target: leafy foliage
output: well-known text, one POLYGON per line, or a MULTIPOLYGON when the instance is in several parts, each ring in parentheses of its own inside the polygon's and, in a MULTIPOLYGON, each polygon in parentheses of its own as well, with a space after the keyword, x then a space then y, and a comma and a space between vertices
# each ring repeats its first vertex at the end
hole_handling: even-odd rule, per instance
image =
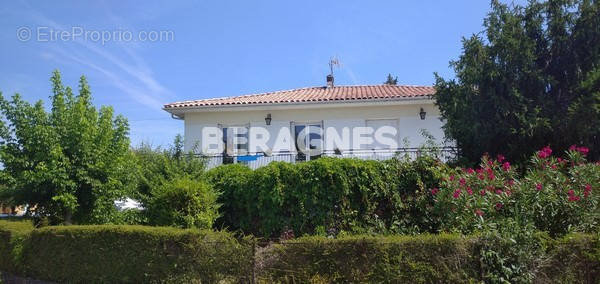
POLYGON ((79 84, 79 95, 74 95, 69 87, 65 88, 62 84, 59 71, 55 71, 51 79, 53 87, 52 104, 51 112, 47 113, 41 101, 32 105, 24 100, 17 93, 10 101, 0 95, 0 111, 3 116, 0 132, 0 162, 4 165, 1 176, 6 187, 2 195, 10 197, 12 204, 30 204, 36 215, 51 218, 52 223, 101 223, 110 222, 116 214, 113 202, 133 189, 135 175, 127 169, 132 168, 128 134, 129 128, 126 118, 119 116, 114 117, 112 108, 104 106, 97 110, 92 103, 91 92, 85 77, 81 77, 79 84))
POLYGON ((153 283, 157 282, 190 283, 244 282, 251 273, 252 265, 252 249, 250 240, 246 239, 239 242, 232 235, 225 232, 215 232, 203 230, 186 230, 164 227, 122 226, 103 225, 99 226, 65 226, 47 227, 31 231, 21 242, 21 260, 17 264, 21 272, 30 277, 58 282, 77 283, 153 283))
POLYGON ((159 188, 153 193, 153 197, 148 204, 147 211, 150 224, 161 226, 176 226, 186 228, 199 228, 208 229, 212 228, 214 221, 218 216, 218 212, 217 195, 210 185, 204 182, 192 180, 188 177, 173 180, 159 188))
POLYGON ((600 186, 600 165, 596 163, 587 163, 584 156, 590 151, 584 147, 571 146, 564 158, 552 156, 552 149, 545 147, 534 155, 524 177, 518 176, 515 170, 502 155, 495 159, 484 156, 478 169, 459 169, 443 178, 439 188, 433 188, 430 193, 435 196, 435 208, 443 222, 442 230, 466 233, 485 230, 509 219, 514 221, 519 226, 524 227, 531 226, 536 230, 547 232, 552 236, 563 235, 569 232, 593 232, 598 230, 598 217, 600 196, 597 191, 600 186))
POLYGON ((503 153, 509 158, 519 163, 525 161, 537 149, 549 144, 560 151, 565 150, 572 144, 584 144, 590 146, 590 157, 595 160, 600 157, 600 100, 600 1, 570 0, 529 1, 527 6, 508 5, 492 0, 492 10, 484 21, 485 31, 463 40, 463 51, 458 60, 451 62, 457 78, 447 80, 436 75, 436 101, 446 122, 444 128, 447 136, 455 140, 463 156, 475 163, 485 152, 493 155, 503 153))
POLYGON ((309 162, 296 164, 277 162, 255 170, 251 170, 241 165, 226 165, 212 169, 206 173, 206 178, 221 194, 219 202, 223 204, 221 208, 221 217, 217 222, 220 226, 268 237, 276 236, 290 230, 296 234, 311 234, 336 235, 342 232, 365 233, 376 233, 395 232, 414 233, 424 231, 436 231, 437 223, 428 212, 428 208, 432 206, 433 199, 428 193, 426 183, 434 183, 436 179, 434 172, 446 166, 429 157, 423 157, 414 162, 402 159, 394 159, 383 162, 352 159, 323 158, 309 162))

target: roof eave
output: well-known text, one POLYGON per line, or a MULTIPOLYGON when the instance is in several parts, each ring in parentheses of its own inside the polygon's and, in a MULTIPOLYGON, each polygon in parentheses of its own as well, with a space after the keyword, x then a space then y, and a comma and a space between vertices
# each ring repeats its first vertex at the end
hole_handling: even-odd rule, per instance
POLYGON ((175 107, 163 107, 162 109, 168 112, 179 116, 187 112, 202 112, 225 111, 240 111, 263 110, 289 109, 306 108, 334 107, 355 106, 370 106, 395 104, 400 105, 406 105, 423 103, 428 104, 434 103, 433 96, 422 96, 418 97, 408 97, 385 99, 366 99, 344 100, 319 101, 275 103, 236 104, 213 105, 197 106, 175 107))

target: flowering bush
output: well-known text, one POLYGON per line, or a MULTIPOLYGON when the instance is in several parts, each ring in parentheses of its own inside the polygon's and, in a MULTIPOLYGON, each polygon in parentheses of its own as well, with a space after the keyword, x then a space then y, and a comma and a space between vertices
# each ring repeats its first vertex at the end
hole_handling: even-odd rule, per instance
POLYGON ((514 167, 501 155, 495 159, 484 155, 479 168, 458 169, 442 180, 440 188, 434 188, 430 191, 436 201, 436 209, 443 220, 443 229, 451 231, 458 231, 464 233, 469 233, 481 226, 483 221, 502 218, 510 214, 514 206, 513 194, 517 189, 516 180, 517 174, 514 167))
POLYGON ((432 188, 429 193, 434 196, 436 212, 441 216, 443 224, 442 229, 448 231, 456 231, 467 233, 495 226, 502 220, 509 218, 524 226, 532 223, 537 230, 546 231, 552 235, 557 235, 572 231, 589 231, 596 228, 597 220, 599 194, 596 192, 600 185, 600 164, 586 162, 585 158, 589 149, 573 145, 567 152, 565 157, 554 157, 550 147, 544 147, 531 158, 531 165, 526 169, 524 177, 520 178, 515 168, 501 155, 494 158, 484 156, 479 167, 475 169, 456 169, 442 180, 439 188, 432 188))
POLYGON ((522 213, 527 219, 532 221, 538 230, 546 231, 553 235, 565 234, 569 231, 589 231, 597 227, 598 201, 600 197, 598 192, 600 184, 600 166, 596 163, 587 163, 585 157, 589 150, 585 147, 579 147, 572 145, 564 158, 551 156, 550 148, 546 147, 531 159, 531 166, 526 173, 521 184, 519 200, 524 209, 522 213))

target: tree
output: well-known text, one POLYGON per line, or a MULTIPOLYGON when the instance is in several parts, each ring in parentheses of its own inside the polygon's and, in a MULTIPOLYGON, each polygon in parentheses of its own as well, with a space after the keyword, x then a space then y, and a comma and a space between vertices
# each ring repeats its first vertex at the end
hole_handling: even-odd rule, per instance
POLYGON ((121 115, 114 117, 112 108, 104 106, 97 110, 92 103, 91 91, 85 77, 80 78, 78 95, 73 95, 71 88, 62 86, 60 72, 54 71, 51 81, 53 88, 51 111, 47 113, 41 100, 32 105, 16 94, 9 101, 0 94, 0 113, 4 116, 0 127, 0 161, 4 167, 0 176, 7 188, 3 195, 12 197, 12 203, 31 205, 36 215, 49 217, 53 223, 109 223, 115 212, 114 201, 124 196, 135 185, 135 177, 130 169, 132 161, 128 135, 129 129, 127 120, 121 115))
POLYGON ((495 0, 491 2, 491 11, 484 22, 485 31, 463 40, 463 51, 458 60, 451 62, 457 78, 447 80, 436 75, 436 102, 446 123, 444 129, 447 136, 455 140, 463 156, 474 163, 483 153, 502 154, 516 161, 525 161, 535 150, 549 144, 558 151, 564 151, 572 144, 583 144, 590 147, 590 157, 597 160, 600 154, 600 55, 600 2, 588 0, 552 0, 544 2, 530 1, 527 6, 507 5, 495 0))
POLYGON ((389 85, 397 85, 398 77, 394 77, 390 74, 388 74, 386 81, 385 80, 384 84, 389 85))
POLYGON ((143 144, 133 150, 136 158, 136 162, 139 166, 139 174, 138 183, 133 198, 139 199, 144 205, 150 201, 158 188, 162 188, 164 184, 169 183, 176 179, 186 176, 193 180, 198 180, 202 177, 205 167, 205 160, 195 155, 191 152, 185 153, 183 147, 183 139, 181 135, 177 135, 174 140, 174 144, 170 147, 165 149, 160 148, 153 148, 147 144, 143 144))

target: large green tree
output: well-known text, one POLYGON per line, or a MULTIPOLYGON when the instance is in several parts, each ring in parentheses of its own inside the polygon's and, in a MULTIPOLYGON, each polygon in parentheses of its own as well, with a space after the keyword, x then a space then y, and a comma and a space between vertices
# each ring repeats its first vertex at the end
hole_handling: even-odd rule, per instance
POLYGON ((451 62, 456 74, 455 79, 443 79, 436 74, 437 103, 446 122, 445 131, 448 137, 456 141, 463 156, 474 162, 484 153, 503 154, 514 160, 524 160, 534 151, 548 144, 558 150, 564 150, 572 144, 583 144, 591 148, 592 159, 600 157, 600 2, 592 0, 552 0, 542 2, 532 0, 525 6, 503 4, 498 1, 491 1, 491 11, 484 22, 485 31, 463 40, 463 51, 458 60, 451 62))
POLYGON ((79 93, 75 96, 70 88, 63 86, 59 72, 55 71, 51 79, 53 88, 51 109, 47 113, 41 101, 31 104, 23 100, 17 93, 9 100, 0 95, 0 112, 3 117, 0 129, 0 161, 3 167, 1 176, 6 187, 2 196, 9 196, 15 204, 29 204, 36 215, 51 218, 52 222, 77 223, 101 223, 110 222, 115 215, 114 201, 122 197, 134 186, 135 180, 134 172, 129 168, 132 154, 129 148, 128 121, 122 116, 114 116, 112 107, 103 106, 98 111, 92 103, 92 96, 86 79, 82 76, 79 82, 79 93))

